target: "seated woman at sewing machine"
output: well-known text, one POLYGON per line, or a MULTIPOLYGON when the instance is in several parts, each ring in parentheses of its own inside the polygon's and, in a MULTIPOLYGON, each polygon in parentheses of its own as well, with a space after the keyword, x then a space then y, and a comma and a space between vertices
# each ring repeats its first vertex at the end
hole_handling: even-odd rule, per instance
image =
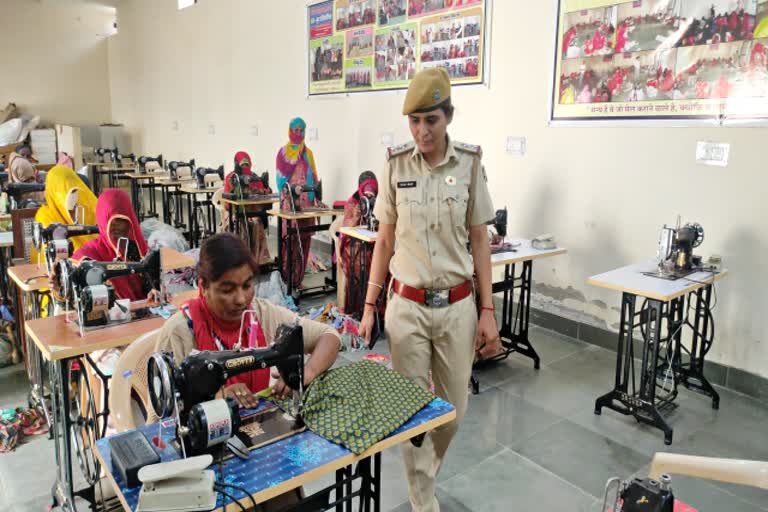
MULTIPOLYGON (((378 182, 374 172, 366 171, 360 174, 358 182, 358 188, 345 204, 343 220, 341 222, 341 227, 355 227, 360 226, 373 231, 377 230, 377 222, 373 216, 373 208, 378 192, 378 182)), ((350 289, 350 276, 354 273, 367 284, 368 275, 360 275, 364 264, 365 269, 370 269, 373 252, 372 247, 365 255, 360 251, 358 251, 353 261, 350 237, 340 233, 339 243, 340 247, 340 260, 343 274, 345 278, 343 309, 349 314, 354 312, 355 304, 351 303, 354 295, 350 289), (361 260, 365 256, 366 262, 361 260)), ((384 318, 385 300, 380 305, 380 318, 384 318)), ((362 304, 357 304, 357 308, 362 308, 362 304)), ((360 297, 359 301, 364 301, 364 297, 360 297)), ((384 287, 388 287, 385 282, 384 287)))
MULTIPOLYGON (((222 223, 222 231, 227 230, 229 226, 229 216, 236 213, 242 215, 238 210, 243 209, 249 218, 248 226, 249 230, 248 235, 251 252, 259 265, 268 264, 272 259, 269 252, 265 228, 268 222, 266 212, 272 206, 233 206, 226 203, 222 223)), ((252 162, 249 154, 244 151, 240 151, 235 154, 234 161, 234 170, 225 177, 224 184, 224 192, 240 195, 258 194, 265 195, 273 193, 268 185, 259 180, 251 181, 244 191, 240 186, 237 176, 254 176, 252 169, 252 162)))
MULTIPOLYGON (((254 283, 258 270, 258 266, 245 243, 232 233, 219 233, 205 240, 201 246, 198 273, 199 297, 188 302, 166 322, 159 336, 155 351, 172 352, 177 363, 181 363, 193 350, 206 351, 230 350, 236 347, 265 347, 274 339, 278 326, 298 321, 303 329, 305 353, 312 354, 305 367, 305 385, 332 366, 340 347, 340 336, 333 328, 325 324, 300 317, 288 310, 261 299, 255 299, 254 283)), ((224 397, 233 397, 242 407, 251 407, 257 404, 253 394, 269 387, 270 376, 268 368, 243 374, 230 379, 222 391, 224 397)), ((291 391, 279 379, 272 387, 273 393, 284 398, 291 391)))
MULTIPOLYGON (((115 260, 137 262, 147 255, 149 248, 143 235, 129 196, 125 191, 118 189, 106 189, 100 194, 96 206, 96 222, 99 228, 99 234, 97 238, 88 242, 75 252, 71 259, 77 263, 85 259, 103 262, 110 262, 115 260)), ((109 284, 114 288, 117 298, 138 301, 154 297, 157 293, 146 280, 143 274, 135 274, 129 276, 117 277, 109 280, 109 284)))
MULTIPOLYGON (((71 168, 61 165, 56 165, 48 173, 46 179, 45 204, 39 208, 35 216, 35 221, 46 227, 54 223, 70 225, 75 224, 95 225, 96 197, 71 168)), ((95 235, 84 235, 70 238, 75 252, 81 248, 87 242, 95 238, 95 235)), ((32 248, 31 261, 38 262, 38 256, 32 248)))
MULTIPOLYGON (((8 163, 8 179, 9 183, 40 183, 41 179, 37 169, 34 164, 33 160, 31 147, 26 143, 22 143, 16 146, 15 151, 9 156, 8 163)), ((19 200, 33 200, 41 202, 44 200, 44 192, 29 192, 21 195, 19 200)))

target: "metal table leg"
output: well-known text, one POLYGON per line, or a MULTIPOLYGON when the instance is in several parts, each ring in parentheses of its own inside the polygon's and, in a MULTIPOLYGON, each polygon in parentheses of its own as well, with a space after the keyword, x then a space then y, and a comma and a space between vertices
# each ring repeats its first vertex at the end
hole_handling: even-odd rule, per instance
POLYGON ((492 357, 476 361, 473 367, 473 372, 470 381, 473 394, 479 393, 479 378, 475 370, 482 368, 490 364, 504 360, 514 353, 518 353, 532 359, 536 370, 540 369, 540 357, 533 347, 529 338, 530 300, 532 285, 532 260, 524 262, 520 276, 516 277, 515 264, 505 265, 503 281, 493 284, 492 293, 498 293, 503 292, 502 315, 502 325, 499 332, 501 339, 503 351, 492 357), (517 288, 519 292, 519 297, 516 309, 514 302, 514 292, 517 288))
MULTIPOLYGON (((665 304, 656 300, 648 300, 648 309, 639 313, 635 312, 637 296, 624 292, 622 300, 621 324, 618 347, 614 389, 596 400, 594 412, 599 416, 603 407, 609 408, 625 415, 632 415, 639 421, 660 429, 664 432, 665 444, 672 444, 673 430, 664 419, 658 409, 656 393, 661 338, 662 322, 665 304), (633 330, 639 326, 643 327, 645 334, 643 342, 639 389, 636 382, 633 340, 633 330), (636 315, 640 315, 640 322, 636 325, 635 320, 636 315)), ((664 403, 671 403, 673 395, 664 399, 664 403)))
POLYGON ((286 231, 287 254, 286 257, 286 273, 288 274, 286 279, 287 285, 287 291, 289 296, 293 295, 293 288, 292 278, 294 262, 293 259, 293 249, 292 236, 300 237, 300 232, 298 226, 295 229, 291 227, 289 222, 286 231))

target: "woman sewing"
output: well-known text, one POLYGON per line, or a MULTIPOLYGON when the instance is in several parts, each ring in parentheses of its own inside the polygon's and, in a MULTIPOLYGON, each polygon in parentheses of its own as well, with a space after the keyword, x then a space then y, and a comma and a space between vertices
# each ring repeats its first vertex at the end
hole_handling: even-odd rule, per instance
MULTIPOLYGON (((345 204, 343 219, 340 226, 347 227, 363 226, 367 229, 374 230, 378 229, 377 223, 373 214, 373 210, 378 192, 378 182, 374 173, 365 170, 360 176, 358 182, 358 188, 345 204)), ((351 281, 350 277, 354 272, 363 282, 367 282, 373 253, 369 250, 365 254, 365 262, 363 259, 364 255, 361 251, 357 251, 353 260, 352 247, 352 242, 348 236, 341 234, 339 242, 340 248, 340 258, 343 275, 346 276, 343 306, 345 313, 354 313, 355 305, 352 300, 354 295, 350 289, 351 281), (368 269, 365 275, 361 274, 363 268, 368 269)), ((385 311, 385 301, 381 301, 378 309, 382 319, 385 311)), ((360 297, 361 302, 365 297, 360 297)))
MULTIPOLYGON (((97 199, 78 176, 71 168, 61 165, 56 165, 49 171, 46 180, 45 200, 46 204, 40 207, 35 216, 35 221, 46 227, 55 223, 68 225, 75 224, 94 225, 97 199)), ((75 252, 81 248, 87 242, 94 239, 97 235, 84 235, 70 238, 75 252)), ((33 248, 31 257, 31 261, 37 261, 38 257, 33 248)))
MULTIPOLYGON (((304 367, 305 386, 334 364, 340 345, 340 337, 334 329, 322 323, 299 317, 290 311, 264 300, 254 298, 254 283, 259 269, 245 243, 232 233, 219 233, 205 240, 201 246, 198 267, 198 279, 199 297, 188 302, 166 322, 159 336, 156 351, 171 351, 179 364, 194 350, 203 351, 231 350, 237 347, 266 347, 274 338, 278 327, 283 324, 290 324, 298 320, 303 329, 305 353, 312 355, 304 367)), ((222 391, 224 397, 234 398, 242 407, 254 407, 258 401, 252 395, 269 387, 270 376, 268 369, 249 372, 229 379, 222 391)), ((280 378, 272 387, 274 393, 282 398, 291 392, 280 378)))
MULTIPOLYGON (((8 162, 8 179, 9 183, 38 183, 42 181, 38 171, 33 162, 31 147, 25 143, 17 145, 14 152, 9 155, 8 162)), ((28 192, 20 195, 19 202, 30 200, 41 202, 44 200, 44 192, 28 192)))
MULTIPOLYGON (((129 196, 125 191, 118 189, 107 189, 101 192, 96 205, 96 222, 99 228, 99 233, 96 239, 89 241, 73 254, 72 259, 78 263, 84 259, 88 259, 101 262, 122 261, 138 262, 147 255, 149 248, 141 230, 129 196)), ((109 280, 118 298, 139 301, 155 295, 152 285, 142 273, 133 275, 113 278, 109 280)))
MULTIPOLYGON (((318 205, 314 192, 305 192, 295 198, 290 188, 299 185, 313 186, 319 182, 316 166, 313 153, 304 143, 306 126, 305 120, 295 117, 289 124, 289 142, 279 150, 276 159, 277 174, 276 178, 278 190, 280 194, 280 209, 291 211, 318 205)), ((312 233, 305 232, 287 239, 288 222, 283 222, 283 231, 280 235, 287 241, 282 244, 282 252, 280 256, 282 264, 282 273, 285 280, 290 279, 294 290, 299 289, 304 277, 309 256, 312 233), (289 242, 291 245, 291 252, 293 259, 290 266, 287 258, 289 242), (288 269, 292 269, 291 276, 288 269)), ((315 225, 317 219, 304 219, 292 221, 298 229, 315 225)))
MULTIPOLYGON (((247 217, 248 233, 241 233, 241 236, 247 236, 251 250, 257 262, 261 265, 269 263, 271 259, 268 248, 265 228, 268 224, 266 212, 270 206, 234 206, 226 204, 225 215, 222 216, 222 226, 226 231, 229 226, 229 215, 234 215, 247 217)), ((240 184, 239 177, 252 176, 252 162, 249 154, 244 151, 238 151, 234 158, 234 170, 225 177, 224 184, 224 193, 234 193, 237 198, 251 194, 267 195, 273 193, 268 185, 258 180, 252 181, 244 189, 240 184)))

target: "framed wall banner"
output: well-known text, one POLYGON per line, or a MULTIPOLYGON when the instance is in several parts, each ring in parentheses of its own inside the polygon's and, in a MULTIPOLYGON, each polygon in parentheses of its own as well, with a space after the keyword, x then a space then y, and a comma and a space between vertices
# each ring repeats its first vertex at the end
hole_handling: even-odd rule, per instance
POLYGON ((487 53, 491 0, 310 0, 307 5, 307 75, 309 96, 319 95, 400 89, 406 88, 410 79, 421 69, 440 66, 447 68, 453 85, 483 84, 488 74, 487 53))
POLYGON ((768 122, 768 0, 557 0, 557 30, 549 121, 555 124, 588 121, 681 121, 685 124, 703 121, 725 124, 768 122))

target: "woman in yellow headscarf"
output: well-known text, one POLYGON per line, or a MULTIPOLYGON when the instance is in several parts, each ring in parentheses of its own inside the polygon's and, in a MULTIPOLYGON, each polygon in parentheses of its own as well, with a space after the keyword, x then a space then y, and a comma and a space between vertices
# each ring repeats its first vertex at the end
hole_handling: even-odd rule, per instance
MULTIPOLYGON (((46 204, 39 209, 35 216, 35 221, 46 227, 53 223, 96 225, 95 213, 97 198, 72 169, 63 165, 56 165, 47 174, 45 194, 46 204)), ((94 239, 96 235, 72 237, 71 240, 75 251, 90 240, 94 239)), ((32 261, 37 261, 37 255, 33 250, 32 261)))

